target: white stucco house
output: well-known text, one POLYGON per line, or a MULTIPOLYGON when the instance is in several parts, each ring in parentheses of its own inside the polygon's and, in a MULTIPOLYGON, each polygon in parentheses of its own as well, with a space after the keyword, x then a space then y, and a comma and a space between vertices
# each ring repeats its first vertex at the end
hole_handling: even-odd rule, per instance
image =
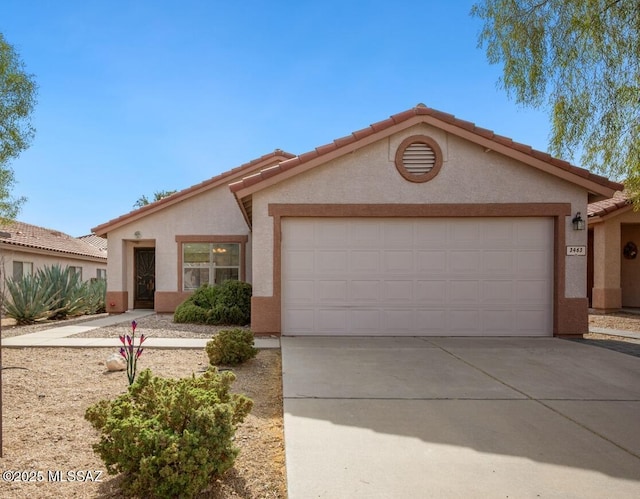
POLYGON ((169 313, 200 284, 240 278, 253 284, 252 329, 256 334, 310 335, 372 335, 545 336, 587 333, 588 321, 586 231, 583 224, 573 224, 579 213, 587 215, 587 203, 610 197, 623 186, 448 114, 420 105, 298 156, 278 150, 162 200, 95 227, 93 231, 109 241, 107 309, 113 313, 143 306, 169 313))

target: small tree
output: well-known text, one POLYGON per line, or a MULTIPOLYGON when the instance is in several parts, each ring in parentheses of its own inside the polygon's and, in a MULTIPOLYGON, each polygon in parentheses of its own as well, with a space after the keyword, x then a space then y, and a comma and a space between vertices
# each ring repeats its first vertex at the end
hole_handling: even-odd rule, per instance
POLYGON ((471 14, 484 22, 479 38, 479 45, 485 47, 490 64, 502 64, 503 69, 500 84, 519 104, 548 110, 552 121, 551 152, 557 156, 570 158, 579 153, 585 167, 622 179, 631 191, 640 192, 640 67, 640 2, 633 0, 586 0, 578 1, 556 0, 481 0, 473 6, 471 14))

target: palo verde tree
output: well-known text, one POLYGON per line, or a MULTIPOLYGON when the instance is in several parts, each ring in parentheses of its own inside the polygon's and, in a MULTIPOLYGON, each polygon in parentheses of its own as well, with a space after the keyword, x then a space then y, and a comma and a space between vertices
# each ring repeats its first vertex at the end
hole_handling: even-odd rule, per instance
POLYGON ((27 73, 23 62, 13 47, 5 39, 0 32, 0 221, 14 220, 25 198, 12 198, 11 190, 15 183, 15 178, 13 170, 9 165, 10 161, 18 157, 20 153, 28 147, 34 135, 35 131, 31 124, 30 117, 35 106, 37 88, 33 75, 27 73))
POLYGON ((484 22, 478 38, 480 48, 485 47, 489 63, 503 65, 500 84, 511 98, 523 105, 546 110, 550 115, 552 126, 549 149, 552 154, 572 160, 578 157, 584 167, 624 181, 629 192, 640 193, 640 3, 636 0, 482 0, 472 7, 471 14, 484 22))

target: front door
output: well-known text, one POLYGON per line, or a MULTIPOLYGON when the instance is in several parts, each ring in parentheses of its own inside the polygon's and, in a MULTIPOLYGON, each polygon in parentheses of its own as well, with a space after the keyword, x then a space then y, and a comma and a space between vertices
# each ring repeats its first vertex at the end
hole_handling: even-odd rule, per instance
POLYGON ((154 309, 155 277, 155 248, 137 248, 134 250, 135 270, 134 268, 135 276, 134 308, 139 309, 154 309))

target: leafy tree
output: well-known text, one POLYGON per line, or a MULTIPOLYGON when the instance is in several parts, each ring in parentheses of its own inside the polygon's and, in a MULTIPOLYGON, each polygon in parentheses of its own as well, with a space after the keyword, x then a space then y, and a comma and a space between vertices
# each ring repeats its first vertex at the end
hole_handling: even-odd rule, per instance
POLYGON ((26 73, 24 64, 15 50, 0 32, 0 221, 4 223, 15 218, 26 198, 11 198, 11 189, 15 183, 14 171, 8 166, 10 161, 18 157, 20 153, 28 147, 35 133, 30 121, 30 117, 36 103, 36 97, 37 87, 33 75, 26 73))
POLYGON ((640 3, 636 0, 481 0, 472 7, 471 15, 482 19, 484 23, 478 38, 480 48, 485 46, 489 63, 504 65, 500 84, 519 104, 548 110, 552 123, 550 153, 571 159, 579 156, 585 167, 625 181, 628 190, 638 193, 640 186, 640 3))
POLYGON ((146 195, 142 195, 136 202, 133 206, 136 208, 140 208, 149 204, 160 200, 171 195, 176 193, 178 190, 163 190, 154 192, 153 198, 150 202, 146 195))

